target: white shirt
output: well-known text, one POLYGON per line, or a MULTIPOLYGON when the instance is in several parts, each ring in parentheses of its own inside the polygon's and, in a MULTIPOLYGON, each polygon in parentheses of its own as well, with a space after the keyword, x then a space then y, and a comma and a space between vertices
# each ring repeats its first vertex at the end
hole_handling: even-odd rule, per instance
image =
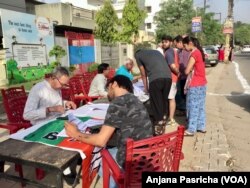
POLYGON ((158 48, 155 50, 159 51, 165 58, 164 51, 161 47, 157 47, 158 48))
POLYGON ((48 114, 46 114, 46 108, 59 105, 63 105, 63 101, 61 96, 61 92, 62 91, 53 89, 49 83, 45 80, 41 82, 36 84, 31 90, 28 96, 28 98, 24 109, 23 118, 30 121, 32 125, 33 125, 47 121, 56 117, 60 114, 56 112, 52 112, 48 114))
POLYGON ((107 78, 101 73, 99 74, 97 74, 94 78, 91 83, 90 88, 88 95, 91 96, 102 96, 106 97, 107 96, 107 92, 105 91, 105 87, 107 82, 107 78))

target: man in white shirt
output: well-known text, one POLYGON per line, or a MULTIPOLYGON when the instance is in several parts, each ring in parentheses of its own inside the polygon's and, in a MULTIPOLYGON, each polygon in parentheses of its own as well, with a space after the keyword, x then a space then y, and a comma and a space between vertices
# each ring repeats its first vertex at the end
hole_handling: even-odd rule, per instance
POLYGON ((68 83, 69 79, 69 73, 67 69, 63 67, 57 67, 50 76, 43 81, 34 85, 29 94, 25 107, 23 115, 23 119, 30 121, 32 125, 38 124, 61 115, 65 112, 65 109, 76 108, 76 105, 71 101, 63 101, 61 94, 61 88, 68 83))
POLYGON ((158 45, 156 49, 157 50, 165 57, 163 46, 162 42, 158 43, 158 45))
POLYGON ((90 96, 94 96, 107 97, 107 91, 105 91, 106 83, 107 83, 107 79, 109 72, 109 64, 105 63, 103 63, 98 66, 98 73, 94 78, 91 83, 90 88, 88 95, 90 96))

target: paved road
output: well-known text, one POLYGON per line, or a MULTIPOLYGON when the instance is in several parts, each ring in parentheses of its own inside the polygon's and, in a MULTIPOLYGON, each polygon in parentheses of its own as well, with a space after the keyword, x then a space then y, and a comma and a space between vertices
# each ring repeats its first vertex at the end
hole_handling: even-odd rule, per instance
POLYGON ((250 69, 250 53, 246 54, 239 54, 235 56, 235 61, 239 63, 240 67, 240 71, 249 84, 250 84, 250 71, 249 73, 250 69))
POLYGON ((207 105, 207 109, 213 109, 210 114, 208 114, 209 117, 214 116, 212 119, 218 123, 222 124, 223 128, 229 148, 230 157, 227 163, 232 171, 250 171, 250 160, 249 156, 250 148, 250 139, 249 135, 250 129, 250 118, 249 114, 250 110, 250 85, 249 87, 250 79, 250 60, 250 55, 236 55, 235 58, 234 63, 226 64, 221 64, 210 72, 208 76, 214 76, 213 82, 211 85, 211 78, 210 80, 207 99, 214 102, 207 105))

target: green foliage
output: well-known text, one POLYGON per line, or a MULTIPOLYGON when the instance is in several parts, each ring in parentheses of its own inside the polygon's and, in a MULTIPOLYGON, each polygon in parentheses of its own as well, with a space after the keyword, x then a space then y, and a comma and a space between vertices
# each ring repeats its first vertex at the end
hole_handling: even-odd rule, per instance
POLYGON ((118 22, 118 18, 114 9, 112 5, 110 0, 105 0, 104 4, 101 9, 97 12, 95 20, 97 25, 97 26, 95 29, 94 33, 96 37, 97 38, 101 39, 102 42, 107 43, 113 43, 117 41, 118 37, 118 32, 117 28, 118 22))
POLYGON ((50 57, 55 56, 57 62, 60 62, 60 59, 66 55, 66 52, 61 46, 57 45, 56 45, 50 50, 49 55, 50 57))
POLYGON ((8 71, 12 71, 17 69, 17 63, 14 59, 10 59, 6 62, 7 68, 8 71))
POLYGON ((97 71, 99 64, 95 63, 91 64, 88 68, 88 72, 92 72, 97 71))
POLYGON ((135 44, 134 47, 134 52, 135 52, 140 49, 152 49, 151 43, 147 41, 143 41, 145 42, 135 44))
POLYGON ((235 25, 235 43, 238 45, 243 45, 250 44, 250 24, 240 23, 242 22, 236 22, 235 25))
POLYGON ((77 68, 73 65, 70 65, 69 70, 70 72, 74 72, 76 69, 77 68))
POLYGON ((54 61, 50 63, 49 66, 52 70, 61 65, 59 61, 54 61))
POLYGON ((168 0, 167 2, 163 3, 161 9, 154 18, 157 25, 157 28, 156 33, 158 41, 159 41, 162 35, 166 34, 174 37, 180 34, 182 35, 183 34, 190 33, 191 26, 191 22, 192 18, 195 14, 195 12, 193 8, 193 1, 191 0, 168 0))
POLYGON ((224 37, 222 31, 222 27, 214 18, 214 13, 208 13, 204 14, 204 9, 198 9, 196 13, 193 7, 193 0, 169 0, 165 3, 163 3, 162 8, 155 17, 155 20, 157 24, 157 28, 156 32, 157 36, 157 40, 160 41, 162 35, 166 34, 174 37, 178 35, 188 34, 192 36, 196 34, 191 32, 191 26, 192 18, 196 15, 202 17, 202 32, 198 33, 197 36, 200 41, 202 45, 214 44, 218 44, 223 43, 224 37))
POLYGON ((6 63, 8 74, 7 72, 10 82, 11 83, 12 83, 14 78, 14 71, 18 70, 17 67, 17 62, 13 59, 9 59, 6 63))
POLYGON ((11 85, 21 83, 29 82, 40 79, 44 78, 44 75, 48 73, 51 73, 52 69, 49 67, 45 67, 46 66, 42 67, 27 67, 19 69, 20 70, 16 69, 11 71, 8 71, 8 77, 10 86, 11 85))
POLYGON ((130 43, 132 42, 131 39, 132 36, 138 36, 138 31, 141 24, 145 18, 146 17, 146 13, 142 10, 139 9, 137 2, 137 0, 127 0, 123 10, 123 16, 121 22, 122 30, 120 36, 121 41, 127 42, 130 43))
POLYGON ((203 13, 202 20, 202 32, 200 33, 198 33, 198 39, 199 39, 201 44, 204 45, 219 44, 224 43, 224 36, 222 32, 222 25, 220 24, 215 20, 214 19, 214 14, 212 13, 207 13, 204 15, 203 13))

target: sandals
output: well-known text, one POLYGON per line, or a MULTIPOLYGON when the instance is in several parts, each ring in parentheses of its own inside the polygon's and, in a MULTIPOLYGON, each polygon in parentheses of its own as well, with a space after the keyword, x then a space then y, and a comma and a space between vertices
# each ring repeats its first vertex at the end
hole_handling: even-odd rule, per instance
POLYGON ((154 135, 156 136, 161 135, 165 133, 165 128, 166 122, 164 121, 160 121, 154 125, 154 135))
POLYGON ((197 132, 205 134, 207 131, 205 130, 197 130, 197 132))
POLYGON ((192 133, 186 130, 184 133, 184 136, 194 136, 194 133, 192 133))
MULTIPOLYGON (((184 133, 184 136, 194 136, 194 133, 192 133, 186 130, 184 133)), ((204 130, 197 130, 197 132, 205 134, 207 132, 204 130)))

